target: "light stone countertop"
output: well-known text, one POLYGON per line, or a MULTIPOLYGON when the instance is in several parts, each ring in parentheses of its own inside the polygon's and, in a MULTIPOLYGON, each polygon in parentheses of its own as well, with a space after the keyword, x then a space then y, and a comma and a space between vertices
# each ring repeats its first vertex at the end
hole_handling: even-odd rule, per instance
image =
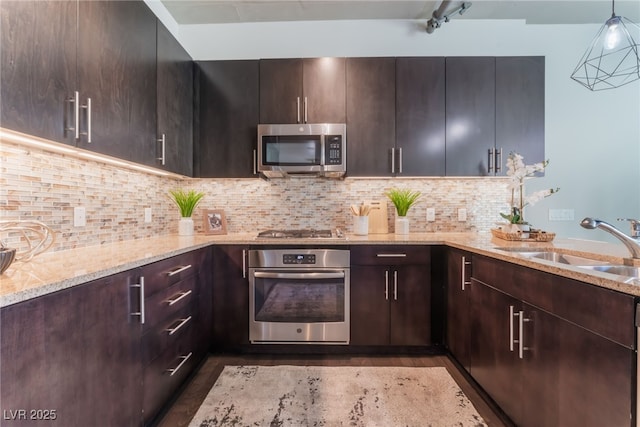
POLYGON ((493 238, 489 233, 413 233, 406 235, 387 234, 362 236, 349 235, 342 239, 257 239, 254 234, 235 234, 214 236, 200 235, 186 237, 174 235, 120 242, 42 254, 27 262, 14 262, 0 278, 0 308, 61 290, 207 246, 220 244, 257 245, 330 245, 389 244, 444 245, 518 264, 640 297, 640 283, 625 283, 624 278, 596 271, 590 271, 573 266, 554 263, 549 261, 526 259, 514 253, 495 249, 499 247, 520 247, 552 248, 556 251, 619 263, 631 264, 627 250, 623 245, 591 241, 568 239, 558 239, 547 243, 513 242, 493 238))

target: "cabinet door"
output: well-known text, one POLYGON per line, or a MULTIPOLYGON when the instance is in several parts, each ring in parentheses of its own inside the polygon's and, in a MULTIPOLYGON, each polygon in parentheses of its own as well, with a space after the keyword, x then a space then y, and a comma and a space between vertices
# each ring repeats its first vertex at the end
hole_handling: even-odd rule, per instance
POLYGON ((197 93, 199 97, 199 110, 196 115, 194 170, 197 177, 225 177, 232 178, 255 177, 255 153, 257 137, 257 126, 259 119, 258 101, 259 93, 259 61, 252 60, 242 61, 205 61, 196 63, 197 77, 197 93))
POLYGON ((346 123, 346 58, 326 58, 309 58, 303 60, 303 120, 308 123, 346 123), (304 103, 306 101, 306 110, 304 103))
POLYGON ((633 409, 634 384, 633 379, 634 351, 597 335, 574 324, 531 307, 525 306, 525 311, 533 327, 530 342, 525 334, 525 346, 530 347, 525 356, 523 382, 526 386, 522 401, 526 408, 520 425, 527 426, 554 425, 571 427, 586 426, 629 426, 633 409))
POLYGON ((350 345, 388 345, 390 341, 389 322, 389 301, 392 284, 392 278, 391 273, 387 267, 379 266, 351 266, 350 297, 350 320, 351 326, 350 345))
MULTIPOLYGON (((78 50, 78 87, 83 105, 91 97, 91 144, 85 136, 78 141, 79 147, 148 165, 156 165, 156 17, 142 1, 79 1, 78 50)), ((83 111, 83 131, 87 131, 88 120, 87 111, 83 111)))
POLYGON ((448 348, 451 353, 464 368, 468 371, 470 370, 470 341, 471 337, 470 328, 470 307, 469 292, 470 294, 471 255, 452 249, 448 251, 447 262, 448 280, 447 287, 447 298, 446 343, 448 348))
POLYGON ((157 159, 164 155, 164 166, 161 161, 156 163, 162 168, 188 176, 193 176, 193 63, 190 56, 161 22, 157 20, 157 136, 160 140, 164 135, 164 153, 162 149, 162 143, 157 144, 157 159))
POLYGON ((396 121, 397 125, 396 136, 397 155, 401 158, 398 174, 409 176, 445 176, 445 58, 396 58, 396 121))
POLYGON ((471 319, 472 323, 471 340, 471 375, 503 410, 517 423, 521 419, 523 382, 521 380, 521 369, 522 363, 518 356, 517 342, 509 343, 512 335, 516 340, 518 336, 517 325, 517 318, 510 316, 510 307, 516 314, 520 311, 522 305, 519 301, 472 278, 471 293, 471 319))
POLYGON ((351 176, 390 176, 392 172, 391 154, 395 146, 395 58, 347 58, 347 174, 351 176))
POLYGON ((1 37, 0 62, 1 66, 0 79, 1 97, 0 120, 2 127, 75 146, 75 135, 73 131, 65 132, 65 126, 73 126, 73 119, 69 113, 70 105, 64 101, 72 96, 75 89, 76 59, 77 1, 4 1, 0 2, 1 21, 0 26, 1 37))
POLYGON ((393 285, 389 295, 390 305, 390 344, 406 346, 426 346, 431 344, 431 295, 430 266, 406 265, 408 266, 390 266, 390 273, 393 277, 393 285))
POLYGON ((489 149, 494 149, 495 143, 495 57, 447 57, 446 62, 446 176, 477 176, 492 175, 494 171, 489 171, 488 157, 489 149))
POLYGON ((265 59, 259 61, 260 73, 260 123, 267 124, 296 123, 302 122, 303 108, 303 83, 303 59, 265 59))
POLYGON ((544 118, 545 110, 545 57, 496 57, 496 118, 496 148, 502 150, 501 169, 498 174, 506 175, 506 159, 510 152, 514 151, 523 155, 527 164, 544 161, 544 140, 545 122, 544 118))
POLYGON ((215 246, 214 251, 214 273, 213 288, 214 302, 213 307, 214 329, 214 339, 216 348, 222 350, 233 350, 249 344, 249 295, 248 272, 246 268, 246 253, 249 247, 243 246, 215 246))

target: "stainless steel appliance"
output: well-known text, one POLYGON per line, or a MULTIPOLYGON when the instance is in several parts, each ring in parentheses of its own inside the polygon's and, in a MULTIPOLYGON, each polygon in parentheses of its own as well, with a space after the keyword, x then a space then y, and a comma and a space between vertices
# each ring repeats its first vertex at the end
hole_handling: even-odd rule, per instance
POLYGON ((258 128, 257 155, 257 171, 268 178, 284 177, 289 174, 309 174, 333 178, 343 177, 346 172, 346 124, 260 124, 258 128))
POLYGON ((258 233, 257 238, 260 239, 283 239, 306 238, 324 239, 337 238, 343 238, 344 235, 341 229, 338 228, 334 230, 323 229, 325 230, 308 229, 292 230, 266 230, 258 233))
POLYGON ((350 333, 349 305, 350 297, 350 250, 326 249, 269 249, 267 250, 250 250, 248 256, 250 296, 250 315, 249 337, 251 343, 348 344, 350 333))

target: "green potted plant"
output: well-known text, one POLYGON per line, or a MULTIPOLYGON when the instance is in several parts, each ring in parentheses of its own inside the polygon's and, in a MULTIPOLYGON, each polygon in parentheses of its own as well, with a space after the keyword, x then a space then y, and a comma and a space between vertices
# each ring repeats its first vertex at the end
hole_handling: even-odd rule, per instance
POLYGON ((421 192, 404 189, 392 188, 384 194, 389 198, 396 208, 395 231, 396 234, 409 234, 409 221, 406 217, 408 211, 418 200, 421 196, 421 192))
POLYGON ((178 206, 181 216, 179 224, 179 235, 193 235, 194 227, 193 219, 191 218, 194 210, 205 194, 194 190, 174 189, 176 190, 170 190, 169 193, 171 200, 178 206))

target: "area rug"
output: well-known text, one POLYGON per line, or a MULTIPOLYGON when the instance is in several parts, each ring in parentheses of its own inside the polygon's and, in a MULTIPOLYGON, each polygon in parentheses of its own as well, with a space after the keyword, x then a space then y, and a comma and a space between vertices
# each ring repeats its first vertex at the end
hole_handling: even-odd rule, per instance
POLYGON ((226 366, 191 422, 189 427, 238 426, 327 426, 360 426, 364 427, 425 426, 486 426, 484 421, 444 367, 370 367, 226 366))

